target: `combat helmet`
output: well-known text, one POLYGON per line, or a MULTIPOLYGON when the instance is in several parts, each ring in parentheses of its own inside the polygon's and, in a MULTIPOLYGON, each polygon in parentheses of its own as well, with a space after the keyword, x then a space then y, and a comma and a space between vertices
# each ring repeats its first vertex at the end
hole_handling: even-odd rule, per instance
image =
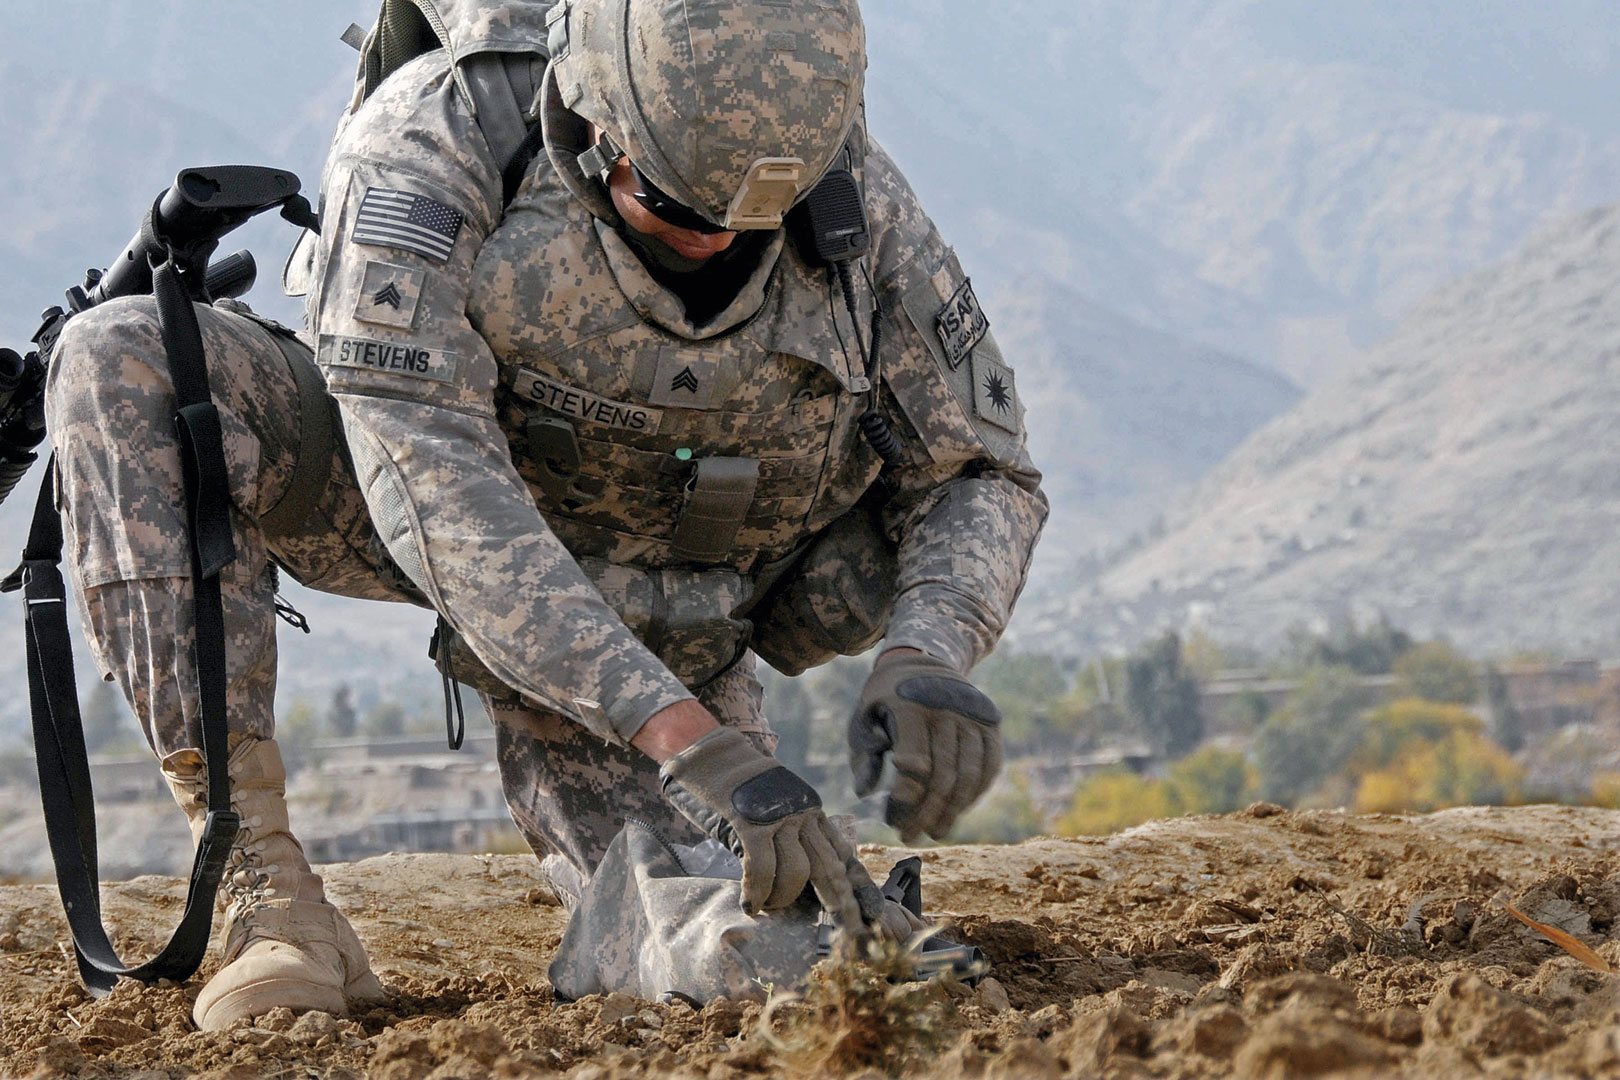
POLYGON ((735 230, 779 228, 785 214, 830 168, 857 120, 861 107, 866 59, 864 28, 856 0, 562 0, 548 13, 550 64, 545 77, 543 118, 546 149, 562 181, 602 217, 612 212, 595 180, 624 155, 659 189, 715 226, 735 230), (588 121, 606 136, 593 146, 582 134, 588 121))

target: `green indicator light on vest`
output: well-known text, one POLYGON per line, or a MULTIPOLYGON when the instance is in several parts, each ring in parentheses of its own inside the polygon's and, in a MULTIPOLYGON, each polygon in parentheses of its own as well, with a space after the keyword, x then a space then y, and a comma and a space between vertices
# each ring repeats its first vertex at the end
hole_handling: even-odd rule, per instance
POLYGON ((683 462, 690 461, 694 456, 693 451, 689 448, 682 447, 677 449, 675 453, 676 458, 683 462))

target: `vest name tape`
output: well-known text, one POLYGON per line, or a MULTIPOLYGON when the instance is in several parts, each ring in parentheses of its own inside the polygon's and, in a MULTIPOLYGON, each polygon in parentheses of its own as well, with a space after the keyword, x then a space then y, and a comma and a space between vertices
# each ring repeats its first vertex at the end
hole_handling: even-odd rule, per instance
POLYGON ((526 368, 519 368, 514 379, 514 392, 524 399, 570 417, 603 426, 636 432, 656 433, 662 421, 663 410, 641 405, 610 400, 581 389, 554 381, 526 368))
POLYGON ((936 329, 952 369, 960 366, 987 334, 990 328, 988 319, 978 301, 969 279, 965 278, 945 302, 936 319, 936 329))
POLYGON ((412 344, 333 335, 322 335, 319 342, 318 360, 323 366, 367 370, 446 383, 454 380, 460 357, 455 354, 412 344))

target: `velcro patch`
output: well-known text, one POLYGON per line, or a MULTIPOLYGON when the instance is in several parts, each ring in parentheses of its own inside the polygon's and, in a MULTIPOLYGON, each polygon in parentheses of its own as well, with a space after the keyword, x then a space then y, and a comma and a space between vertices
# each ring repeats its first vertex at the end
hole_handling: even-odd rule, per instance
POLYGON ((946 300, 935 321, 935 328, 952 369, 958 368, 990 331, 989 322, 978 301, 970 279, 964 278, 956 289, 946 300))
POLYGON ((987 349, 973 355, 972 367, 974 412, 978 418, 1014 435, 1019 434, 1022 428, 1020 403, 1017 397, 1014 370, 997 362, 987 355, 987 349))
POLYGON ((648 401, 657 406, 703 410, 714 407, 722 374, 719 357, 710 350, 665 346, 660 353, 648 401))
POLYGON ((401 329, 413 329, 425 278, 425 271, 397 266, 377 261, 368 261, 356 304, 355 317, 359 321, 401 329))
POLYGON ((453 382, 460 357, 455 354, 406 342, 394 342, 335 335, 322 335, 319 340, 318 361, 322 366, 366 370, 445 383, 453 382))
POLYGON ((359 208, 351 236, 356 243, 387 247, 417 254, 442 264, 448 262, 464 220, 464 214, 428 196, 386 188, 368 188, 359 208))
POLYGON ((514 392, 524 399, 575 419, 628 431, 656 433, 662 420, 662 410, 646 406, 610 400, 547 378, 526 368, 519 368, 513 383, 514 392))

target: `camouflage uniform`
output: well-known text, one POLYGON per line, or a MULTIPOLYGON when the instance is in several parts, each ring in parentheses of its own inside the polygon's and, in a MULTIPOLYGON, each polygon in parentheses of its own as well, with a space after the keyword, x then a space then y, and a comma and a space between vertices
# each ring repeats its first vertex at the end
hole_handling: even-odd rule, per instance
MULTIPOLYGON (((572 87, 553 84, 547 149, 506 208, 500 174, 462 89, 458 65, 480 52, 545 40, 545 3, 440 3, 451 47, 410 61, 346 114, 323 178, 322 234, 292 269, 305 286, 316 355, 340 418, 343 445, 323 507, 292 537, 264 539, 255 520, 276 500, 300 441, 290 358, 270 332, 237 314, 205 313, 204 330, 236 488, 239 559, 227 577, 233 728, 269 733, 275 650, 267 554, 305 584, 346 594, 417 601, 438 610, 478 661, 500 733, 503 785, 517 822, 539 853, 557 852, 589 874, 623 817, 633 813, 691 843, 698 835, 657 796, 656 768, 627 744, 651 715, 691 696, 768 743, 750 648, 790 670, 884 640, 924 651, 965 672, 995 644, 1017 595, 1047 508, 1024 445, 1022 405, 964 273, 891 160, 856 127, 848 156, 864 185, 874 241, 853 325, 827 277, 777 231, 732 303, 699 326, 622 238, 612 206, 563 149, 585 150, 582 122, 564 112, 572 87), (694 559, 681 524, 703 507, 704 462, 739 463, 753 487, 696 536, 724 548, 694 559), (873 401, 901 440, 902 461, 886 472, 855 424, 873 401), (882 380, 870 386, 856 346, 872 325, 880 309, 882 380), (559 470, 556 439, 579 454, 559 470)), ((150 319, 135 302, 75 319, 54 378, 52 427, 63 446, 63 506, 99 663, 123 680, 159 753, 195 743, 187 581, 177 462, 167 422, 167 377, 150 319), (112 356, 123 366, 118 390, 80 386, 112 356)), ((709 27, 709 32, 794 32, 790 8, 781 27, 709 27)), ((745 96, 770 103, 771 71, 745 96)))

